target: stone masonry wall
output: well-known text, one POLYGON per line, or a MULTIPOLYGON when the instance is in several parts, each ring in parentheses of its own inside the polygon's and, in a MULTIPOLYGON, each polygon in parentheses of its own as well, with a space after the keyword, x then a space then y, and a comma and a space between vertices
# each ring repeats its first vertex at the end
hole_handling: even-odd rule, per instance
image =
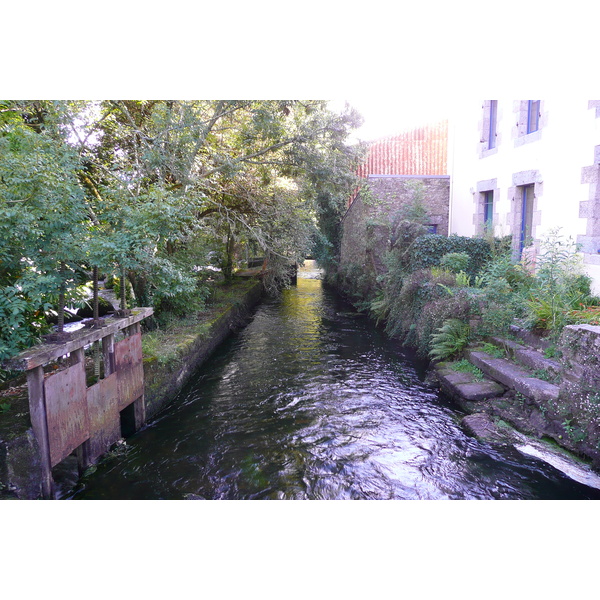
POLYGON ((382 260, 389 242, 391 221, 399 209, 412 201, 416 195, 421 195, 427 214, 427 225, 435 226, 437 234, 448 235, 449 211, 449 177, 435 176, 424 177, 414 176, 369 176, 367 190, 360 193, 348 209, 343 221, 343 229, 341 245, 340 270, 346 281, 345 287, 352 287, 354 291, 367 292, 373 286, 375 278, 385 270, 382 260))
POLYGON ((600 466, 600 327, 589 325, 572 325, 564 328, 559 345, 562 356, 563 373, 557 406, 552 408, 554 413, 559 417, 579 452, 593 459, 596 466, 600 466))

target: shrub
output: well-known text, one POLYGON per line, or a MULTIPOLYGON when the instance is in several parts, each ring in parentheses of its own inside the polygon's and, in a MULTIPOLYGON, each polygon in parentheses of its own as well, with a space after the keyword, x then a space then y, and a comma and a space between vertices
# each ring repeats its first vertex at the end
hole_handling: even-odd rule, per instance
POLYGON ((470 261, 470 256, 465 252, 453 252, 445 254, 441 259, 440 264, 441 267, 448 270, 453 273, 457 274, 461 272, 466 272, 470 261))
POLYGON ((421 310, 414 327, 411 331, 413 339, 413 344, 416 348, 419 355, 423 356, 427 356, 432 348, 431 343, 432 334, 438 331, 448 319, 457 318, 468 323, 471 310, 469 294, 466 290, 457 289, 455 293, 450 297, 444 297, 438 298, 427 303, 421 310))
POLYGON ((561 235, 559 229, 553 229, 540 243, 540 253, 538 259, 538 269, 531 291, 531 295, 527 303, 527 323, 529 327, 545 330, 554 335, 558 335, 568 321, 567 315, 571 311, 580 309, 582 305, 590 296, 590 278, 582 274, 581 258, 578 253, 578 245, 569 238, 565 240, 561 235))
POLYGON ((408 275, 402 281, 400 289, 389 290, 388 295, 390 299, 389 304, 388 320, 386 326, 386 331, 391 335, 397 337, 404 337, 405 343, 412 344, 416 342, 410 333, 410 326, 417 323, 425 305, 435 299, 447 296, 447 292, 443 288, 455 286, 455 275, 442 271, 438 276, 434 276, 428 268, 408 275))
POLYGON ((453 357, 461 353, 470 341, 470 327, 464 322, 456 318, 452 318, 446 320, 437 333, 432 334, 431 339, 432 350, 428 354, 435 360, 442 360, 453 357))
POLYGON ((437 234, 427 234, 418 238, 413 244, 410 265, 411 271, 439 265, 443 256, 449 253, 466 253, 469 257, 469 263, 466 272, 473 277, 478 274, 492 257, 492 250, 488 241, 482 238, 472 238, 454 235, 448 237, 437 234))

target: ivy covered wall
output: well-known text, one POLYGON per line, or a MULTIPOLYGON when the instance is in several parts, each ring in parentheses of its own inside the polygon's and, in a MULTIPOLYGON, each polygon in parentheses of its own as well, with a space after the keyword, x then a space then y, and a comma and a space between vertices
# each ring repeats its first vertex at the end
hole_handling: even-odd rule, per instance
POLYGON ((369 176, 367 182, 349 208, 343 220, 340 259, 341 286, 354 295, 365 298, 370 296, 378 277, 387 271, 383 259, 387 251, 397 242, 409 223, 411 227, 422 227, 422 233, 433 232, 446 236, 448 232, 449 200, 449 177, 441 176, 369 176))

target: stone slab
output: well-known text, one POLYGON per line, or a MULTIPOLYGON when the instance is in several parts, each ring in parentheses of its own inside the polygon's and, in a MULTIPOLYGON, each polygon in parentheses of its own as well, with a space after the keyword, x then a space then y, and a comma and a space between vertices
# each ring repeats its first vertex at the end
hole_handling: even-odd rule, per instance
POLYGON ((496 382, 486 379, 482 381, 478 381, 469 373, 454 371, 451 367, 438 365, 435 369, 436 374, 441 386, 450 396, 460 398, 472 402, 477 402, 503 395, 505 391, 504 387, 496 382))
POLYGON ((466 352, 469 361, 485 373, 486 375, 510 389, 512 389, 533 400, 539 404, 545 404, 549 401, 557 401, 559 392, 559 387, 550 383, 530 376, 528 371, 503 359, 494 358, 484 352, 471 350, 466 352))
POLYGON ((556 377, 561 373, 562 369, 561 365, 556 361, 546 358, 538 351, 522 345, 514 341, 492 336, 489 341, 500 348, 505 348, 508 353, 517 361, 527 367, 534 370, 546 370, 551 376, 556 377))

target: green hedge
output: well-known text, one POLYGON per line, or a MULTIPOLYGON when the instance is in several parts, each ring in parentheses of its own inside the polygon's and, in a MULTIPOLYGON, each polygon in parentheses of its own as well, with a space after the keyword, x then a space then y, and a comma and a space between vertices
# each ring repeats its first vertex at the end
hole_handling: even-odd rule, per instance
POLYGON ((491 249, 488 241, 481 238, 474 238, 452 235, 448 237, 437 234, 426 234, 416 239, 411 252, 410 267, 411 272, 434 266, 439 266, 441 258, 448 253, 467 253, 471 259, 466 272, 472 276, 478 274, 491 257, 491 249))

